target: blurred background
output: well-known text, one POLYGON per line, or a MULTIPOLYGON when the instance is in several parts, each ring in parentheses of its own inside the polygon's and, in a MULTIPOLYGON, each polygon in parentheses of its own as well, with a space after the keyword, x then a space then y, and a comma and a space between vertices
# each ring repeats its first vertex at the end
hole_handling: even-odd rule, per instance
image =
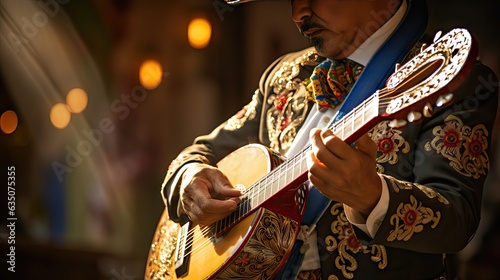
MULTIPOLYGON (((150 244, 156 225, 164 207, 159 191, 169 163, 196 136, 208 132, 215 126, 232 115, 248 102, 257 85, 261 73, 277 56, 309 46, 290 20, 290 1, 274 1, 231 7, 212 0, 0 0, 0 133, 2 184, 6 186, 8 171, 15 171, 15 208, 12 214, 3 206, 0 232, 2 257, 9 261, 11 233, 15 232, 15 273, 2 273, 2 279, 142 279, 150 244), (15 217, 15 230, 9 226, 15 217)), ((429 35, 455 27, 466 27, 478 38, 482 60, 500 74, 499 3, 493 0, 484 1, 442 0, 429 2, 431 17, 429 35)), ((482 224, 471 244, 457 256, 461 279, 500 279, 500 245, 500 164, 498 159, 492 163, 485 194, 482 224)), ((494 153, 499 156, 498 134, 495 130, 494 153)), ((13 195, 4 187, 2 205, 13 195)), ((2 271, 10 266, 3 260, 2 271)))

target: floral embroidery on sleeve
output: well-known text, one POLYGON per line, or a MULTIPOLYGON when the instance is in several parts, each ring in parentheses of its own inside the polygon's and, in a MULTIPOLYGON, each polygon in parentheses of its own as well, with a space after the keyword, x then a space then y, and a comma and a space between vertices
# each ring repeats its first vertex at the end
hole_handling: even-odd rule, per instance
POLYGON ((438 192, 433 189, 423 185, 417 184, 414 185, 421 190, 427 197, 432 198, 437 198, 439 202, 440 202, 446 205, 449 205, 449 201, 438 192))
POLYGON ((388 125, 389 121, 383 121, 375 126, 369 133, 370 138, 376 143, 378 147, 377 166, 377 171, 380 173, 384 173, 385 169, 382 164, 384 163, 388 163, 392 165, 396 164, 399 160, 398 156, 398 152, 407 153, 410 151, 410 146, 408 142, 401 136, 402 131, 395 129, 390 128, 388 125))
POLYGON ((378 148, 379 155, 377 159, 377 163, 385 163, 396 164, 398 161, 398 152, 407 153, 410 151, 410 146, 408 142, 401 136, 402 131, 395 129, 390 128, 388 125, 388 121, 383 121, 373 128, 369 134, 373 141, 377 144, 378 148))
POLYGON ((429 198, 437 198, 439 202, 444 203, 442 204, 448 205, 449 201, 438 192, 435 190, 429 187, 417 183, 413 183, 401 181, 398 180, 393 177, 386 175, 384 175, 387 180, 394 191, 395 193, 399 193, 400 190, 411 190, 415 188, 416 187, 417 188, 421 191, 429 198))
MULTIPOLYGON (((358 263, 354 254, 370 254, 373 262, 378 263, 378 268, 382 269, 386 268, 388 262, 387 257, 387 253, 385 247, 381 245, 364 245, 357 239, 352 225, 348 221, 343 210, 343 203, 335 203, 330 209, 330 214, 336 217, 330 226, 332 235, 328 235, 325 239, 326 249, 331 252, 337 251, 338 255, 335 259, 335 265, 342 273, 345 278, 350 279, 356 278, 354 273, 358 267, 358 263)), ((330 275, 329 279, 336 276, 330 275)))
POLYGON ((419 233, 424 229, 424 225, 431 224, 431 228, 435 228, 440 222, 441 214, 439 211, 435 212, 430 208, 422 206, 413 195, 410 195, 410 203, 400 203, 395 214, 392 215, 390 219, 390 223, 395 226, 395 229, 390 231, 387 241, 402 240, 407 241, 412 237, 414 233, 419 233))
POLYGON ((486 150, 488 147, 488 139, 487 141, 488 132, 486 128, 483 124, 479 124, 472 128, 463 124, 462 120, 452 114, 446 118, 444 127, 438 126, 433 129, 433 134, 435 137, 432 141, 425 144, 426 151, 430 151, 434 149, 436 153, 442 155, 450 161, 450 165, 459 173, 467 177, 472 177, 477 180, 481 175, 486 175, 487 171, 490 167, 489 158, 486 150))

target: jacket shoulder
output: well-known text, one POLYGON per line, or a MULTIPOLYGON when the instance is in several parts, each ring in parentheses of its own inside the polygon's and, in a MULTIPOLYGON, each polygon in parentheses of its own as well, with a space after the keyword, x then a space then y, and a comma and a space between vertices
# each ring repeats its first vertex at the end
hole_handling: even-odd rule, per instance
POLYGON ((325 59, 318 55, 313 46, 299 51, 289 53, 282 56, 275 60, 266 70, 262 76, 260 82, 260 88, 264 93, 269 86, 277 87, 283 89, 284 89, 288 80, 298 77, 302 79, 309 77, 315 66, 325 59))

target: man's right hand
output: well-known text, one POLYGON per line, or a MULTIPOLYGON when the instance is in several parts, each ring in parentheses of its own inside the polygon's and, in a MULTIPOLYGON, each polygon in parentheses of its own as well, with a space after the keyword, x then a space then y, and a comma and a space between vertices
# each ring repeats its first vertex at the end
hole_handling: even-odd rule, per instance
POLYGON ((206 164, 194 163, 189 166, 183 173, 180 194, 180 200, 182 205, 182 209, 192 222, 199 224, 203 226, 207 226, 231 214, 237 207, 237 205, 240 201, 241 192, 233 187, 224 174, 217 168, 206 164))

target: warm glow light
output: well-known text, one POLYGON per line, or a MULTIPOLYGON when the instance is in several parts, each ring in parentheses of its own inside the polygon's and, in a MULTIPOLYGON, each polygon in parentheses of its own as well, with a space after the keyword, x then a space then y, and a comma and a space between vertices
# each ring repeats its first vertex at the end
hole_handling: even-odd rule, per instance
POLYGON ((86 92, 83 89, 79 88, 73 88, 73 89, 69 91, 66 97, 66 103, 70 112, 73 113, 79 113, 83 111, 86 107, 88 103, 88 96, 86 92))
POLYGON ((189 23, 188 28, 188 40, 190 45, 194 48, 200 49, 205 47, 209 44, 211 37, 212 29, 211 25, 209 21, 203 18, 195 18, 189 23))
POLYGON ((16 129, 18 125, 18 119, 17 115, 14 111, 10 110, 8 110, 1 115, 0 120, 0 125, 1 129, 5 134, 9 134, 13 133, 16 129))
POLYGON ((50 113, 50 119, 52 124, 57 128, 62 129, 66 127, 69 123, 71 119, 71 114, 66 104, 61 103, 57 103, 51 108, 50 113))
POLYGON ((161 64, 155 60, 148 60, 144 62, 140 67, 139 76, 140 82, 143 87, 149 90, 155 89, 161 83, 162 79, 163 72, 161 64))

